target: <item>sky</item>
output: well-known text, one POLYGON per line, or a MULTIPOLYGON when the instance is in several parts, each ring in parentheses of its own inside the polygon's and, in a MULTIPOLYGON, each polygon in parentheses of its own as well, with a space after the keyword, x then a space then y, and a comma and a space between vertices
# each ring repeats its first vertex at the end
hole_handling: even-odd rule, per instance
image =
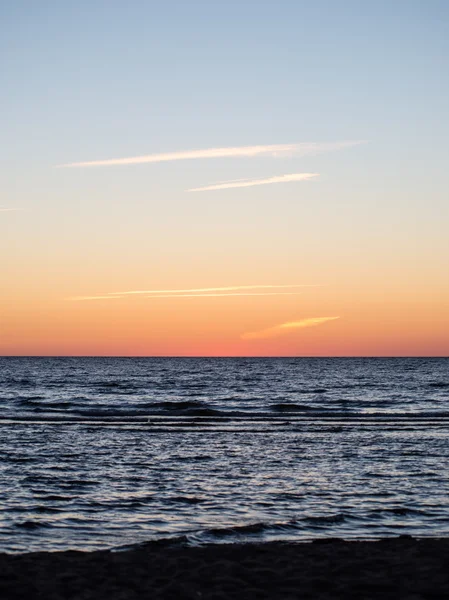
POLYGON ((155 1, 81 0, 74 2, 15 0, 0 7, 1 144, 0 207, 0 355, 221 356, 445 356, 449 355, 449 210, 448 206, 449 4, 444 0, 326 0, 155 1))

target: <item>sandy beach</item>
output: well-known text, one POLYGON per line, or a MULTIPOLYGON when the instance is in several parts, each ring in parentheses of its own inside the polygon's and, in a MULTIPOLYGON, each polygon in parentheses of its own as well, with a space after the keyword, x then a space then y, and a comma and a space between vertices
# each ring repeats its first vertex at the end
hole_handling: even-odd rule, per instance
POLYGON ((138 548, 121 551, 35 553, 18 555, 0 555, 0 597, 5 600, 22 598, 54 600, 65 599, 86 599, 183 598, 189 599, 262 598, 351 598, 432 599, 449 597, 449 539, 432 539, 418 540, 405 537, 371 542, 350 542, 333 539, 294 544, 276 542, 259 544, 225 545, 191 548, 170 545, 166 543, 149 543, 138 548))

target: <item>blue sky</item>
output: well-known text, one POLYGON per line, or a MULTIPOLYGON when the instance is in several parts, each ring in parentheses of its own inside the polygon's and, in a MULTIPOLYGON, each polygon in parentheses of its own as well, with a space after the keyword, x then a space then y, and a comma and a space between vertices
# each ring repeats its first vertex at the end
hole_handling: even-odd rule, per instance
MULTIPOLYGON (((396 186, 396 200, 402 211, 404 203, 421 204, 414 196, 434 192, 437 209, 443 209, 442 195, 446 195, 449 82, 447 75, 449 50, 449 5, 442 1, 357 2, 353 1, 172 2, 132 1, 125 6, 122 1, 35 2, 19 0, 3 6, 1 43, 3 60, 1 111, 3 118, 1 156, 7 172, 4 180, 6 199, 2 204, 26 205, 41 201, 38 189, 52 187, 60 176, 50 168, 64 163, 211 147, 351 140, 367 140, 366 146, 358 151, 321 156, 317 169, 333 182, 338 175, 344 176, 349 196, 354 186, 363 186, 368 197, 373 190, 381 197, 386 186, 396 186), (34 182, 35 192, 27 190, 34 182)), ((268 167, 270 160, 255 161, 208 163, 207 177, 201 177, 205 164, 178 165, 177 172, 187 188, 224 179, 271 176, 292 171, 294 160, 284 168, 268 167)), ((127 172, 113 173, 117 184, 142 187, 150 172, 137 168, 130 178, 127 172)), ((170 170, 163 166, 150 176, 171 185, 170 170)), ((301 159, 301 170, 316 172, 317 162, 314 156, 301 159)), ((110 172, 93 176, 109 180, 110 172)), ((74 180, 60 183, 71 188, 74 180)))
POLYGON ((34 2, 17 1, 2 8, 3 84, 2 113, 6 122, 6 141, 3 152, 22 163, 27 159, 57 162, 187 148, 280 142, 368 139, 375 145, 380 139, 387 154, 403 144, 433 146, 436 155, 447 133, 447 121, 444 117, 449 88, 447 73, 449 6, 443 1, 350 2, 346 1, 177 2, 131 1, 125 6, 122 1, 34 2))

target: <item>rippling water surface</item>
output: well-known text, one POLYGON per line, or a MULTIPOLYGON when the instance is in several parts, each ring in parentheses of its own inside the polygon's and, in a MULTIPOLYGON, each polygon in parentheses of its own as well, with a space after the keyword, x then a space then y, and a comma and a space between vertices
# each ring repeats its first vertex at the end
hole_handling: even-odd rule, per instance
POLYGON ((0 358, 0 550, 12 552, 66 549, 100 549, 173 536, 192 544, 277 539, 299 540, 327 536, 350 538, 374 538, 405 533, 420 536, 449 536, 449 359, 280 359, 0 358))

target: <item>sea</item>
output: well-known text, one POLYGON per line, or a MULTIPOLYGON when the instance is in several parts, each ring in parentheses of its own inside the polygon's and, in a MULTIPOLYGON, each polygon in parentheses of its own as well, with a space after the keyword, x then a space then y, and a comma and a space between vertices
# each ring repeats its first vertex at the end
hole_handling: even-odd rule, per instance
POLYGON ((449 358, 50 358, 4 357, 0 359, 0 552, 17 553, 36 551, 123 549, 148 542, 195 545, 281 540, 300 542, 319 538, 374 539, 396 536, 441 537, 449 536, 449 358))

